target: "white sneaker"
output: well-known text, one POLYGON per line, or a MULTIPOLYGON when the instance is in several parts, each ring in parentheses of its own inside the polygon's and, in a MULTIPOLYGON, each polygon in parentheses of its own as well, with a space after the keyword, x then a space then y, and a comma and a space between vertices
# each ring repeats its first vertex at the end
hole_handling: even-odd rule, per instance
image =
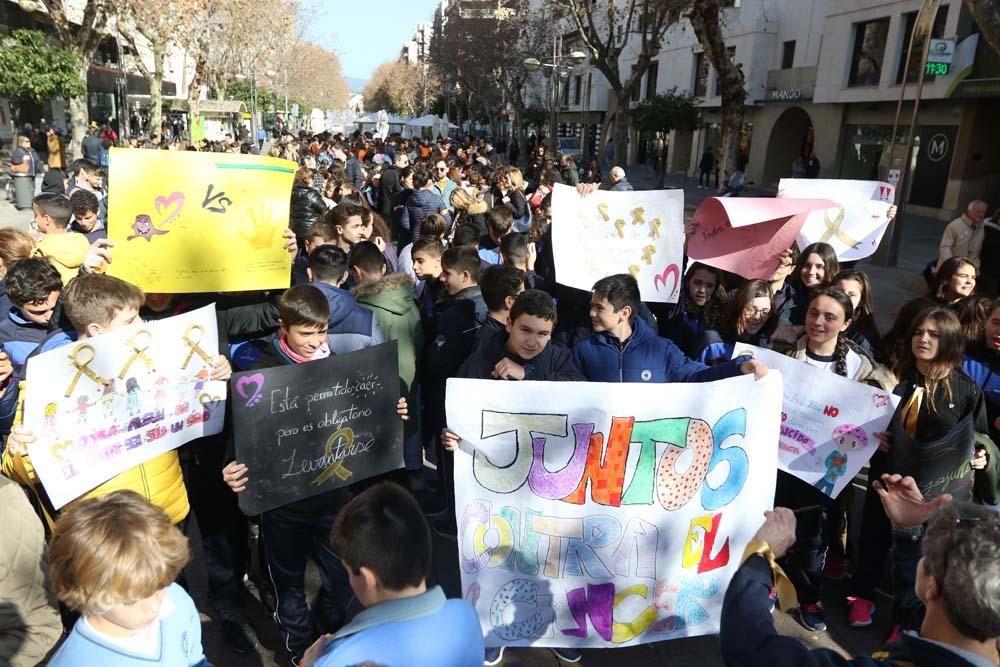
POLYGON ((582 659, 582 654, 580 650, 575 648, 560 647, 551 649, 561 661, 569 663, 579 663, 582 659))
POLYGON ((487 666, 492 666, 499 665, 502 661, 505 647, 501 646, 499 647, 486 647, 485 651, 483 664, 487 666))

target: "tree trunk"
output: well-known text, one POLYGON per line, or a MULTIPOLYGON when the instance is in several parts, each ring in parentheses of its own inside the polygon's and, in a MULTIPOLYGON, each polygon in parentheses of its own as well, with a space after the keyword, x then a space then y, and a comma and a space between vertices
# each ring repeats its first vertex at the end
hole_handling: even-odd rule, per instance
POLYGON ((150 134, 153 134, 153 128, 159 135, 162 128, 162 107, 163 103, 162 88, 164 73, 163 67, 165 52, 165 44, 158 41, 151 44, 151 48, 153 59, 153 67, 148 81, 150 88, 150 134))
POLYGON ((69 99, 69 106, 72 130, 72 155, 75 160, 83 157, 82 144, 83 140, 86 135, 89 119, 87 84, 87 76, 90 64, 90 58, 81 56, 79 70, 84 92, 69 99))
POLYGON ((627 87, 625 90, 617 93, 617 110, 614 117, 614 161, 615 165, 625 168, 627 161, 628 139, 628 123, 630 112, 629 108, 631 95, 627 87))

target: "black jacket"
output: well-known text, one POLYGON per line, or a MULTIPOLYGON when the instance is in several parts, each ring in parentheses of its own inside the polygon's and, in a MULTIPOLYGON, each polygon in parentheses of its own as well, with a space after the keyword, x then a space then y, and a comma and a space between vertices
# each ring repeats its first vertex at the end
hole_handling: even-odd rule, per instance
POLYGON ((482 338, 479 346, 466 360, 456 374, 458 378, 491 379, 494 368, 503 358, 508 358, 525 368, 525 380, 548 381, 587 381, 574 362, 572 352, 550 341, 539 355, 530 360, 524 360, 509 350, 507 346, 508 334, 503 330, 497 330, 482 338))
POLYGON ((387 223, 391 220, 392 210, 392 202, 395 195, 404 189, 400 177, 400 170, 393 165, 391 165, 382 170, 379 181, 378 198, 378 208, 384 219, 387 223))
POLYGON ((297 238, 302 239, 307 235, 313 224, 322 221, 327 211, 327 206, 319 192, 309 186, 294 185, 291 192, 289 219, 289 225, 297 238))

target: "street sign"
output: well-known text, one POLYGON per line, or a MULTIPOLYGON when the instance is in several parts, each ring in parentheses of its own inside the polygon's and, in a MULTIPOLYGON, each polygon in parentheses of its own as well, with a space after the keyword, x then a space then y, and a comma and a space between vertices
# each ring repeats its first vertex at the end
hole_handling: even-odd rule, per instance
POLYGON ((955 41, 952 37, 951 39, 931 39, 928 51, 927 63, 943 63, 950 64, 954 55, 955 45, 955 41))

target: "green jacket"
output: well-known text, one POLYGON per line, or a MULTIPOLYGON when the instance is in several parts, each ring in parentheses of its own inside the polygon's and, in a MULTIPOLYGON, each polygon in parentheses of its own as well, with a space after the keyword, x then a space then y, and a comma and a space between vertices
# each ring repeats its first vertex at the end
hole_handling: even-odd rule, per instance
POLYGON ((417 360, 424 343, 419 310, 413 296, 413 282, 409 275, 404 273, 393 273, 385 276, 377 281, 360 285, 353 289, 353 293, 359 305, 372 311, 377 318, 387 341, 398 340, 399 370, 402 391, 409 397, 417 370, 417 360))

